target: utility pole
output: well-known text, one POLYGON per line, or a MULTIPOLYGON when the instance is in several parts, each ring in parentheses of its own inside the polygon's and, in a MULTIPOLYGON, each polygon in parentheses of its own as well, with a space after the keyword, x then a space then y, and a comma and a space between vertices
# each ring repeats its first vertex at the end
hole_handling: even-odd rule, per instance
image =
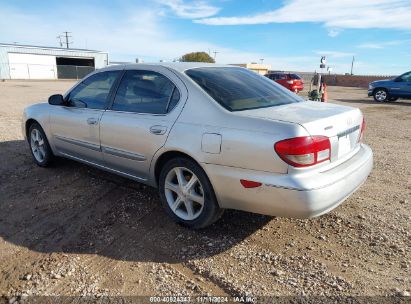
POLYGON ((60 35, 56 37, 59 41, 60 48, 61 47, 63 47, 62 36, 60 35))
POLYGON ((353 75, 353 68, 355 59, 354 55, 352 59, 351 70, 351 75, 353 75))
POLYGON ((216 57, 219 52, 217 51, 213 51, 214 55, 214 61, 216 61, 216 57))
POLYGON ((74 43, 71 41, 70 43, 69 38, 72 38, 72 36, 68 35, 72 32, 65 31, 64 33, 63 31, 65 38, 66 42, 66 46, 67 50, 69 48, 69 44, 70 44, 74 43))
POLYGON ((262 57, 260 60, 260 64, 263 64, 264 60, 262 57))

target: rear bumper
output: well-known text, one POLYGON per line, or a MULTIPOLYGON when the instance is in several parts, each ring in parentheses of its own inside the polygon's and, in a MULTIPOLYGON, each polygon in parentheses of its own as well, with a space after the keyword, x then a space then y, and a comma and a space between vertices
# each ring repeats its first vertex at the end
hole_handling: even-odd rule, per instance
POLYGON ((223 208, 236 209, 268 215, 298 218, 310 218, 326 213, 339 205, 361 186, 373 168, 373 155, 371 149, 363 143, 358 152, 351 158, 345 162, 325 172, 290 174, 280 174, 276 175, 268 172, 254 171, 217 165, 204 164, 205 169, 212 183, 221 207, 223 208), (247 189, 241 186, 240 179, 246 179, 263 183, 260 187, 247 189))
POLYGON ((291 89, 292 91, 296 91, 297 90, 298 91, 302 91, 304 89, 303 85, 295 85, 297 86, 292 86, 291 89))
POLYGON ((372 90, 368 90, 368 95, 369 97, 373 96, 373 88, 372 90))

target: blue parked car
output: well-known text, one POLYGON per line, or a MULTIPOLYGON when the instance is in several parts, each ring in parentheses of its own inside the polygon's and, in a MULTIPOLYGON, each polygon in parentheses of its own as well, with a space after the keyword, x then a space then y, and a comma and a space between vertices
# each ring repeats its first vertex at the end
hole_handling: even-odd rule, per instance
POLYGON ((396 101, 399 98, 411 99, 411 71, 399 76, 393 79, 376 81, 369 83, 368 96, 373 96, 375 101, 380 102, 396 101))

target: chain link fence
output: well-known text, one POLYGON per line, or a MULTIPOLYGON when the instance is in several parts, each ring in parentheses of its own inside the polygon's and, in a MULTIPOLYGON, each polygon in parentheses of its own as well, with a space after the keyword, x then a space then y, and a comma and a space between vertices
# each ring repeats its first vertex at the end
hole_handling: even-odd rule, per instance
POLYGON ((61 65, 51 65, 37 64, 15 63, 0 63, 0 79, 81 79, 88 74, 94 71, 96 68, 89 66, 61 65))

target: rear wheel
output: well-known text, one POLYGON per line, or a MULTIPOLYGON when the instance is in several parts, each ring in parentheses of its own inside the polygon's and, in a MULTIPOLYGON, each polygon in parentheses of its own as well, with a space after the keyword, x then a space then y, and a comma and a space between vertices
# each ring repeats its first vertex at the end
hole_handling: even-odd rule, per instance
POLYGON ((380 102, 385 102, 389 101, 389 96, 387 91, 386 90, 381 88, 382 89, 376 89, 374 92, 373 96, 375 101, 380 102))
POLYGON ((221 217, 223 210, 219 208, 212 186, 205 173, 200 166, 193 161, 187 158, 174 158, 167 162, 162 168, 159 179, 159 192, 163 207, 169 216, 176 222, 185 226, 196 229, 203 228, 213 223, 221 217))
POLYGON ((33 158, 36 164, 42 167, 48 166, 51 162, 53 158, 53 155, 46 136, 41 126, 37 122, 30 125, 28 136, 28 140, 33 158))

